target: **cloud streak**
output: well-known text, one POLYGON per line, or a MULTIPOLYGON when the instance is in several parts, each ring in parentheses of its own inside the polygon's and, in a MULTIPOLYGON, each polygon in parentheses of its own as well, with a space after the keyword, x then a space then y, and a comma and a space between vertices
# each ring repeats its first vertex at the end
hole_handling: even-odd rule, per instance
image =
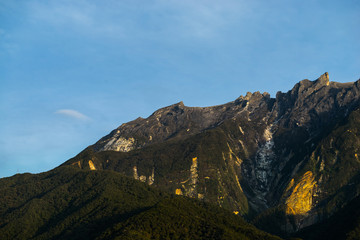
POLYGON ((30 18, 38 23, 45 23, 57 27, 61 26, 88 35, 104 34, 108 37, 119 38, 123 39, 144 37, 152 39, 164 40, 164 38, 177 39, 180 35, 183 38, 191 38, 208 39, 218 35, 220 30, 225 26, 229 24, 237 24, 240 16, 246 13, 246 9, 250 6, 245 5, 245 1, 239 0, 229 0, 220 2, 213 0, 206 1, 202 0, 196 1, 155 0, 150 3, 142 2, 138 3, 123 1, 110 1, 111 4, 99 4, 95 1, 89 0, 73 1, 64 0, 53 2, 32 1, 29 5, 28 11, 30 18))
POLYGON ((75 110, 69 109, 60 109, 55 112, 55 114, 59 114, 62 115, 76 119, 86 121, 84 120, 89 120, 91 119, 87 116, 75 110))

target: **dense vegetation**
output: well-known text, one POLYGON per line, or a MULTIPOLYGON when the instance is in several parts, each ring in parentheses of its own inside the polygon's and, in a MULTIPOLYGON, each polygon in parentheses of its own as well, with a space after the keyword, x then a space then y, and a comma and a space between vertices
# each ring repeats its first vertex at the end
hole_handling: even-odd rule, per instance
POLYGON ((196 200, 167 194, 115 172, 107 171, 89 171, 66 166, 48 172, 34 175, 30 174, 20 174, 0 180, 0 233, 1 239, 155 239, 280 239, 261 231, 246 222, 239 216, 215 206, 196 200))

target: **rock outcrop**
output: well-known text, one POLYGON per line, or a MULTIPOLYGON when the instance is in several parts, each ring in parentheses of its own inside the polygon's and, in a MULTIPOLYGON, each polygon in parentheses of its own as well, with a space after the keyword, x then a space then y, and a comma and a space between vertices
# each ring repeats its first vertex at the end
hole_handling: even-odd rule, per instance
POLYGON ((315 192, 314 190, 316 183, 315 179, 314 181, 314 176, 311 171, 307 171, 302 177, 297 185, 293 187, 294 183, 294 179, 292 179, 288 188, 291 192, 291 195, 287 198, 285 203, 286 205, 286 214, 291 215, 301 215, 305 214, 311 210, 313 206, 313 202, 312 200, 315 192))

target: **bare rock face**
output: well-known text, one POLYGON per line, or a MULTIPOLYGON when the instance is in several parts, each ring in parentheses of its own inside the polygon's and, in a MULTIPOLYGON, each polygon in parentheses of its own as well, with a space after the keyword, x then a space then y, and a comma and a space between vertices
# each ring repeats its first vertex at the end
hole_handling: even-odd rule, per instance
POLYGON ((197 198, 214 203, 245 216, 270 232, 261 222, 274 216, 268 212, 282 212, 284 216, 280 231, 293 232, 327 218, 352 199, 360 194, 360 123, 356 125, 360 104, 360 81, 349 83, 330 82, 327 72, 314 81, 302 80, 286 93, 278 92, 274 99, 267 93, 248 93, 232 102, 212 107, 188 107, 182 102, 157 110, 146 119, 140 118, 122 125, 66 163, 81 168, 89 168, 90 159, 95 169, 106 169, 118 171, 144 182, 175 194, 197 198), (351 141, 339 141, 348 137, 351 141))
POLYGON ((135 147, 135 142, 134 138, 131 138, 131 137, 127 139, 122 137, 118 137, 118 134, 121 132, 119 131, 108 141, 107 141, 105 145, 99 150, 102 151, 113 151, 128 152, 134 149, 135 147))
POLYGON ((302 177, 299 181, 295 187, 294 184, 294 179, 291 180, 289 185, 286 191, 291 191, 291 195, 287 198, 285 203, 286 205, 286 214, 291 215, 302 215, 308 213, 312 209, 313 205, 312 199, 315 191, 314 190, 316 183, 314 176, 311 171, 307 171, 302 177))

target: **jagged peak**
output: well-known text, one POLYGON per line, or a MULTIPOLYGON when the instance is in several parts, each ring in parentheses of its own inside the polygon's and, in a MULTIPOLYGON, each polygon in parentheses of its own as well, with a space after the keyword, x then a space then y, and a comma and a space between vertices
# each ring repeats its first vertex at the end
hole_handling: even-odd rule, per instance
POLYGON ((180 102, 164 107, 157 110, 152 114, 151 114, 150 118, 152 116, 159 116, 166 112, 173 110, 175 110, 187 108, 184 104, 183 101, 180 101, 180 102))
POLYGON ((326 72, 318 78, 315 82, 318 84, 324 85, 328 86, 329 84, 329 76, 328 72, 326 72))
POLYGON ((180 101, 180 102, 173 104, 165 108, 165 109, 170 110, 168 109, 172 110, 183 109, 186 107, 183 102, 184 101, 180 101))
POLYGON ((184 101, 180 101, 180 102, 173 104, 163 108, 164 109, 176 107, 185 107, 184 103, 182 102, 184 101))
MULTIPOLYGON (((311 81, 307 79, 302 80, 295 84, 293 88, 289 91, 293 95, 299 95, 297 94, 304 95, 308 95, 319 89, 330 85, 329 76, 328 72, 326 72, 323 74, 317 79, 313 81, 311 81)), ((280 96, 280 95, 281 94, 277 95, 280 96)))
POLYGON ((183 102, 184 101, 181 101, 175 104, 173 105, 184 107, 185 106, 183 102))
POLYGON ((241 101, 245 100, 249 101, 251 98, 255 97, 259 97, 270 98, 270 94, 267 92, 259 93, 261 92, 257 91, 253 93, 249 92, 247 92, 247 93, 245 96, 241 95, 235 100, 237 101, 241 101))

